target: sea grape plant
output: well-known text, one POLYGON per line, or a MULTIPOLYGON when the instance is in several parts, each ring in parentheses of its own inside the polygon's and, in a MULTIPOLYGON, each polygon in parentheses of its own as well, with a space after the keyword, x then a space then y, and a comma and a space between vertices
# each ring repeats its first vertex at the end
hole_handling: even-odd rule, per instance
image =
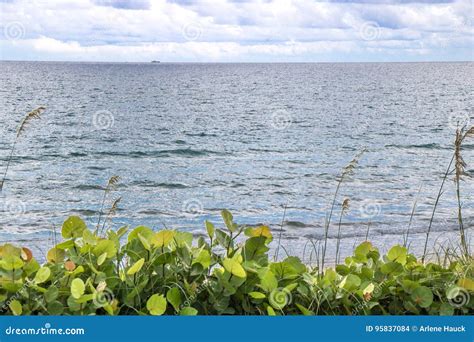
POLYGON ((384 256, 367 240, 355 248, 352 255, 336 266, 320 270, 304 263, 298 257, 289 256, 281 260, 271 261, 268 254, 273 237, 269 226, 249 227, 237 224, 229 211, 223 210, 222 215, 224 226, 219 228, 209 221, 205 223, 207 236, 193 237, 192 233, 167 229, 155 231, 145 226, 139 226, 130 231, 127 227, 105 230, 89 229, 81 217, 71 216, 62 225, 62 241, 48 251, 45 261, 41 266, 28 248, 6 244, 0 247, 0 306, 3 314, 16 315, 222 315, 345 315, 392 314, 465 315, 474 313, 474 300, 472 294, 474 287, 472 258, 459 259, 446 266, 431 263, 423 264, 403 246, 395 245, 384 256))

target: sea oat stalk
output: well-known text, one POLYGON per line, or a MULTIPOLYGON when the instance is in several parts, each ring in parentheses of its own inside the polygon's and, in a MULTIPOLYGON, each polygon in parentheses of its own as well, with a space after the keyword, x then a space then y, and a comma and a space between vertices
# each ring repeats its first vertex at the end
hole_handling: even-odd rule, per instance
POLYGON ((17 130, 17 133, 10 152, 2 179, 0 181, 0 192, 2 192, 4 184, 6 180, 8 172, 15 149, 18 141, 22 133, 26 131, 26 129, 30 122, 34 119, 39 119, 41 114, 46 108, 42 106, 40 106, 28 113, 26 115, 21 122, 17 130))

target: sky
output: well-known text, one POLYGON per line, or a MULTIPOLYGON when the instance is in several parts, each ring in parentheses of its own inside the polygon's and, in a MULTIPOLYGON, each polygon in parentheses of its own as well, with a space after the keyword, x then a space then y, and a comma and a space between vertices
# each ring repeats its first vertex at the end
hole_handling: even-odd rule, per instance
POLYGON ((360 62, 385 61, 474 61, 474 44, 473 29, 474 17, 473 0, 289 0, 217 0, 211 1, 177 0, 68 0, 60 1, 30 0, 0 0, 0 60, 79 61, 148 62, 155 59, 164 62, 360 62))

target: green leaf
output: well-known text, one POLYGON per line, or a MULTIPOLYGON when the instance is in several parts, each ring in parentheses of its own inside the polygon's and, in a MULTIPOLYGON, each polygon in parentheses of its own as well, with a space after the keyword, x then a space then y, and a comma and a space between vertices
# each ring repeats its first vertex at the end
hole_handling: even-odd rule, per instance
POLYGON ((99 256, 97 260, 97 265, 99 266, 103 264, 107 257, 107 252, 105 252, 99 256))
POLYGON ((63 238, 67 239, 70 238, 77 238, 82 236, 83 232, 87 227, 85 223, 80 217, 76 216, 71 216, 63 223, 62 228, 62 234, 63 238))
MULTIPOLYGON (((74 246, 74 241, 75 240, 71 239, 62 242, 56 245, 55 248, 63 250, 73 248, 74 246)), ((83 231, 86 232, 90 232, 87 230, 83 231)))
POLYGON ((220 229, 217 229, 215 232, 217 241, 223 248, 227 248, 228 246, 232 247, 232 241, 230 237, 227 233, 220 229))
POLYGON ((442 316, 450 316, 454 315, 454 310, 453 306, 447 303, 442 303, 439 310, 439 314, 442 316))
POLYGON ((167 302, 163 295, 153 294, 148 300, 146 304, 146 306, 151 315, 162 315, 166 310, 167 306, 167 302))
POLYGON ((413 301, 421 307, 423 308, 427 308, 428 307, 432 304, 433 300, 433 294, 431 290, 428 287, 424 286, 420 286, 413 290, 411 297, 413 301))
POLYGON ((180 310, 180 315, 185 316, 194 316, 198 314, 198 310, 192 307, 185 307, 180 310))
POLYGON ((51 270, 48 267, 44 266, 37 271, 37 272, 34 279, 34 283, 36 284, 40 284, 46 282, 49 278, 51 274, 51 270))
POLYGON ((374 292, 375 286, 373 283, 369 283, 362 291, 363 295, 372 294, 374 292))
POLYGON ((76 278, 72 280, 71 285, 71 289, 70 287, 72 297, 75 299, 78 299, 84 294, 85 290, 85 285, 81 278, 76 278))
POLYGON ((96 246, 95 245, 92 251, 93 251, 94 255, 98 257, 104 253, 108 254, 107 255, 107 258, 112 258, 117 253, 117 249, 115 243, 112 241, 104 239, 103 239, 98 242, 96 246))
POLYGON ((335 269, 337 273, 344 276, 350 273, 350 268, 348 266, 341 264, 337 265, 336 265, 335 269))
POLYGON ((73 296, 69 296, 67 299, 67 306, 70 311, 79 311, 81 308, 81 304, 77 303, 77 301, 73 296))
POLYGON ((237 230, 237 226, 233 221, 233 217, 231 213, 227 210, 225 209, 221 211, 221 215, 227 228, 230 232, 234 232, 237 230))
POLYGON ((259 286, 265 291, 269 293, 271 292, 278 287, 278 282, 274 274, 268 268, 264 268, 258 272, 258 275, 260 279, 260 282, 259 286))
POLYGON ((461 293, 462 289, 462 288, 456 285, 451 285, 446 291, 446 295, 447 299, 451 300, 455 298, 461 293))
POLYGON ((337 273, 334 269, 328 268, 324 273, 324 280, 329 284, 335 282, 337 278, 337 273))
POLYGON ((462 278, 458 280, 457 285, 458 285, 469 291, 474 291, 474 280, 469 278, 462 278))
POLYGON ((388 253, 387 256, 390 261, 397 262, 401 264, 401 265, 405 265, 406 264, 407 254, 407 248, 397 245, 391 248, 388 253))
MULTIPOLYGON (((139 233, 137 235, 142 244, 146 250, 150 251, 151 249, 151 244, 149 240, 145 237, 139 233)), ((150 239, 151 241, 151 238, 150 239)))
POLYGON ((65 256, 65 251, 61 249, 57 248, 53 248, 49 250, 47 254, 47 261, 51 263, 58 263, 63 261, 65 256))
POLYGON ((181 297, 181 293, 179 289, 175 287, 170 289, 167 292, 166 297, 168 301, 173 307, 178 313, 182 300, 181 297))
POLYGON ((251 260, 259 259, 260 257, 265 255, 265 253, 270 249, 266 245, 267 238, 263 236, 256 237, 252 237, 247 239, 244 246, 242 253, 243 256, 246 261, 251 260))
POLYGON ((159 248, 162 247, 167 247, 169 244, 173 239, 175 235, 175 231, 169 230, 162 230, 158 232, 153 236, 152 241, 153 245, 159 248))
POLYGON ((118 238, 120 238, 124 235, 125 235, 129 228, 127 227, 129 226, 124 226, 120 228, 119 228, 116 233, 118 238))
POLYGON ((300 304, 296 303, 295 304, 300 311, 301 311, 303 315, 307 316, 311 316, 314 315, 314 312, 309 310, 300 304))
POLYGON ((228 272, 240 278, 245 278, 246 276, 246 272, 242 266, 237 260, 228 258, 223 259, 223 265, 227 272, 228 272))
POLYGON ((13 314, 13 315, 18 316, 22 314, 22 307, 21 303, 17 300, 12 300, 9 304, 9 308, 10 308, 13 314))
POLYGON ((53 302, 58 297, 59 293, 59 291, 57 287, 55 286, 50 286, 46 292, 45 292, 44 296, 47 303, 53 302))
POLYGON ((138 233, 147 239, 151 239, 154 234, 154 233, 149 227, 143 226, 138 226, 129 233, 127 242, 128 241, 129 242, 137 238, 138 238, 138 233))
POLYGON ((264 293, 258 292, 248 292, 249 296, 255 299, 262 299, 266 298, 266 295, 264 293))
POLYGON ((193 264, 196 263, 202 264, 203 268, 209 268, 209 267, 211 263, 211 256, 208 250, 204 249, 202 249, 199 253, 197 257, 193 260, 193 264))
POLYGON ((368 253, 372 250, 373 250, 373 247, 371 243, 367 241, 366 241, 364 242, 363 242, 355 248, 354 253, 355 256, 360 257, 366 257, 368 253))
POLYGON ((23 267, 24 263, 19 256, 11 255, 6 255, 0 262, 1 262, 1 266, 6 270, 10 270, 19 269, 23 267))
POLYGON ((293 279, 306 271, 305 265, 301 263, 300 259, 296 257, 287 257, 281 262, 276 263, 272 263, 270 266, 271 271, 274 273, 277 278, 282 279, 293 279))
POLYGON ((250 227, 245 230, 245 235, 249 237, 260 237, 262 236, 271 241, 272 237, 271 231, 269 227, 264 225, 259 226, 255 227, 250 227))
POLYGON ((47 309, 48 315, 60 315, 63 313, 64 309, 64 307, 62 303, 58 301, 52 301, 47 305, 47 309))
POLYGON ((215 229, 214 225, 210 222, 206 220, 205 223, 206 229, 208 234, 211 239, 212 239, 214 235, 215 229))
MULTIPOLYGON (((83 235, 82 235, 84 243, 92 245, 95 245, 97 241, 98 238, 90 231, 87 229, 83 231, 83 235)), ((72 241, 71 239, 70 241, 72 241)))
POLYGON ((32 259, 23 266, 23 270, 27 276, 30 276, 37 271, 40 267, 38 263, 35 259, 32 259))
POLYGON ((145 260, 144 258, 141 258, 133 265, 127 270, 127 275, 133 275, 139 271, 140 271, 144 264, 145 260))
POLYGON ((276 316, 276 314, 274 310, 271 306, 267 306, 267 312, 269 316, 276 316))
POLYGON ((361 282, 361 280, 357 275, 351 274, 347 274, 349 275, 345 276, 339 285, 340 288, 343 288, 349 291, 355 290, 356 289, 360 286, 361 282))
POLYGON ((408 279, 404 279, 401 283, 404 290, 406 292, 410 294, 412 293, 414 289, 420 286, 419 282, 417 281, 413 281, 408 279))
POLYGON ((94 300, 94 298, 97 298, 97 294, 93 293, 94 294, 89 294, 83 295, 78 299, 75 301, 80 304, 81 304, 94 300))
POLYGON ((193 234, 189 232, 181 232, 173 231, 174 233, 173 241, 177 247, 191 247, 193 239, 193 234))
POLYGON ((388 262, 386 263, 381 265, 380 268, 381 272, 384 274, 391 274, 400 273, 403 271, 403 267, 400 263, 396 262, 388 262))

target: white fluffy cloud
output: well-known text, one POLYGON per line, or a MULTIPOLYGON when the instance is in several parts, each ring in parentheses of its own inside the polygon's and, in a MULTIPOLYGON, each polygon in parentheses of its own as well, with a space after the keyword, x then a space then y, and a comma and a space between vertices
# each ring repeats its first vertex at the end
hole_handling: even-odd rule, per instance
POLYGON ((132 61, 148 61, 152 59, 168 61, 289 61, 350 60, 473 60, 472 0, 442 1, 344 1, 309 1, 305 0, 241 1, 218 0, 214 1, 114 0, 20 1, 0 0, 2 38, 0 42, 1 59, 132 61))

